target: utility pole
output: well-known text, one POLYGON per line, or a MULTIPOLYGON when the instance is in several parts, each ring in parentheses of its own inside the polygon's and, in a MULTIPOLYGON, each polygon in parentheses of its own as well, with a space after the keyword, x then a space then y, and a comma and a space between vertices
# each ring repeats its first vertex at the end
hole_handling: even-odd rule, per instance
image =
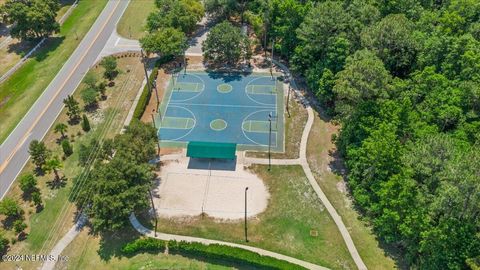
POLYGON ((187 65, 186 54, 186 50, 184 53, 184 75, 186 75, 187 69, 187 65))
MULTIPOLYGON (((149 92, 152 92, 152 85, 150 82, 148 75, 146 64, 147 61, 146 60, 143 50, 141 50, 141 54, 144 70, 145 76, 147 81, 147 85, 149 92)), ((157 105, 157 109, 160 103, 157 89, 156 85, 153 85, 153 86, 155 90, 157 105)))
POLYGON ((154 235, 156 238, 157 234, 157 227, 158 221, 156 211, 154 205, 153 198, 150 188, 149 189, 149 193, 151 201, 152 207, 154 213, 155 223, 154 235))
POLYGON ((291 86, 291 82, 289 82, 288 89, 287 97, 286 108, 289 118, 290 118, 289 104, 290 94, 291 86))
POLYGON ((268 169, 270 172, 271 168, 271 139, 272 125, 271 120, 272 122, 272 113, 270 112, 268 116, 269 124, 269 131, 268 148, 268 154, 269 164, 268 169))
POLYGON ((273 64, 274 50, 275 42, 274 44, 275 40, 273 39, 272 38, 272 43, 271 58, 271 62, 270 71, 272 79, 273 81, 273 64))
POLYGON ((245 240, 247 242, 248 242, 247 225, 247 192, 249 188, 247 186, 245 189, 245 209, 244 224, 245 240))

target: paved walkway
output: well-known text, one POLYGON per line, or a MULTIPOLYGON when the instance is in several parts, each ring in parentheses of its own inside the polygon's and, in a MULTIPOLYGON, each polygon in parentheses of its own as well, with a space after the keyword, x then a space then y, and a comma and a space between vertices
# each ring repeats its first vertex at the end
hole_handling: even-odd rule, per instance
MULTIPOLYGON (((50 252, 49 255, 53 256, 54 258, 58 258, 58 257, 61 253, 75 238, 81 231, 83 228, 87 220, 86 216, 82 214, 80 217, 71 229, 64 235, 50 252)), ((56 262, 55 260, 50 261, 50 259, 43 264, 41 270, 50 270, 54 269, 56 262)))
POLYGON ((208 239, 202 238, 177 235, 161 233, 157 232, 156 236, 152 230, 146 228, 138 221, 133 213, 132 213, 130 217, 130 221, 135 229, 140 233, 148 237, 155 238, 167 241, 170 240, 182 241, 191 242, 197 242, 208 245, 213 244, 217 244, 239 248, 251 251, 264 256, 267 256, 282 260, 305 267, 305 268, 312 269, 326 270, 327 268, 320 266, 307 262, 291 257, 254 247, 240 244, 227 242, 208 239))

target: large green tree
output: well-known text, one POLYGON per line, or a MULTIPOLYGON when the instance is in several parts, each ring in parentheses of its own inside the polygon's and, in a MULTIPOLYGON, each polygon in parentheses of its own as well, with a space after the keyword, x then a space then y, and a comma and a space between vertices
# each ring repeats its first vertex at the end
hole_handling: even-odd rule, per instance
POLYGON ((250 43, 247 36, 246 36, 241 32, 240 28, 233 25, 227 21, 218 24, 212 28, 207 38, 202 45, 204 59, 216 65, 222 65, 226 64, 232 66, 237 64, 243 60, 248 60, 251 56, 250 43))
POLYGON ((373 53, 367 50, 362 50, 357 52, 347 59, 345 69, 337 74, 337 79, 333 88, 336 98, 336 109, 339 114, 344 117, 348 117, 355 109, 358 104, 368 101, 375 101, 381 99, 387 99, 390 94, 389 92, 391 76, 385 68, 381 60, 373 53))
POLYGON ((187 47, 187 39, 184 33, 177 29, 169 27, 165 28, 161 28, 153 32, 148 34, 144 37, 140 39, 140 43, 142 47, 147 53, 147 54, 154 53, 158 54, 160 57, 173 55, 174 56, 181 55, 187 47))
POLYGON ((147 19, 147 27, 150 32, 153 32, 162 28, 170 27, 179 29, 186 34, 191 34, 195 29, 197 24, 204 15, 204 9, 202 3, 198 0, 155 0, 156 10, 149 15, 147 19))
POLYGON ((99 162, 96 163, 95 168, 90 175, 88 180, 79 192, 79 195, 76 200, 78 207, 85 209, 95 231, 115 231, 129 223, 128 218, 133 211, 142 210, 146 209, 149 205, 148 192, 155 177, 152 166, 147 162, 156 156, 155 148, 157 137, 155 128, 137 121, 133 121, 126 129, 124 134, 116 136, 113 145, 115 151, 115 155, 102 155, 99 162), (105 159, 109 162, 100 162, 105 159))
POLYGON ((48 36, 53 33, 58 32, 60 28, 55 19, 60 6, 58 0, 24 0, 20 1, 14 0, 8 0, 1 9, 0 13, 3 13, 7 22, 13 24, 12 28, 10 30, 10 34, 14 37, 24 39, 39 38, 48 36))

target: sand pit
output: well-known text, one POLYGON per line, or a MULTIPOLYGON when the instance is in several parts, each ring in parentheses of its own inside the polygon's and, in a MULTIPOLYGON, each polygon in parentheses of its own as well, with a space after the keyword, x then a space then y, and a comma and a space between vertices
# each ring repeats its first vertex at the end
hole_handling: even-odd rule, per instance
POLYGON ((159 184, 154 191, 154 202, 158 215, 164 217, 174 217, 197 216, 203 213, 215 218, 224 219, 240 219, 244 217, 245 205, 245 188, 248 187, 247 200, 247 217, 254 217, 266 209, 269 196, 267 189, 262 180, 254 174, 244 169, 242 165, 234 165, 223 162, 200 161, 196 160, 193 166, 187 157, 176 161, 169 161, 162 167, 159 184), (220 168, 229 168, 224 171, 220 168))

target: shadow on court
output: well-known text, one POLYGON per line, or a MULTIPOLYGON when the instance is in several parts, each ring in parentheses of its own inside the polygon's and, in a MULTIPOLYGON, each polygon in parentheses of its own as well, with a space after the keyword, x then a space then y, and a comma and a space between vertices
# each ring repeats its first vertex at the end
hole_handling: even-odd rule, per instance
POLYGON ((218 159, 206 159, 194 158, 190 158, 189 161, 188 165, 188 169, 210 170, 234 171, 236 170, 236 164, 237 160, 236 158, 232 160, 218 159))

